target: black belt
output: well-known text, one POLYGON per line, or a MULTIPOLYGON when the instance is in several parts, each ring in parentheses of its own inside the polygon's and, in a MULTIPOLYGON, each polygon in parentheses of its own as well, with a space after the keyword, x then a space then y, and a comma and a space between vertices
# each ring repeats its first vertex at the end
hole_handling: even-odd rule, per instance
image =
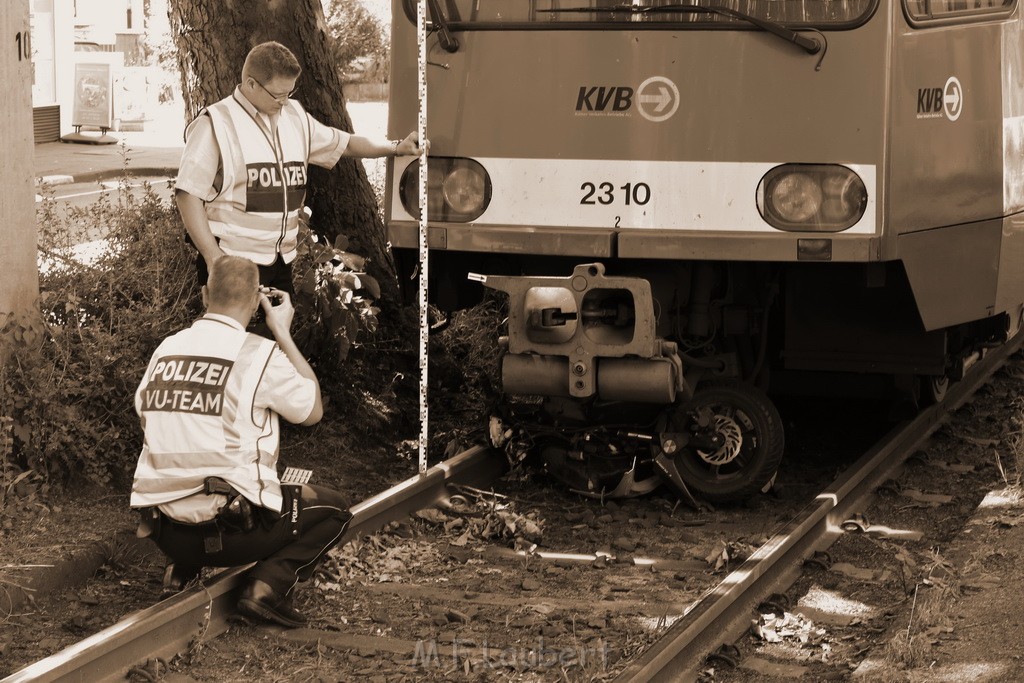
POLYGON ((183 522, 174 519, 163 513, 155 506, 140 509, 141 519, 136 535, 141 538, 158 536, 161 523, 166 523, 203 531, 204 549, 207 554, 219 553, 223 548, 222 532, 226 531, 231 532, 246 532, 254 530, 258 523, 255 506, 226 481, 219 477, 207 477, 204 481, 203 493, 207 495, 224 495, 228 500, 212 520, 197 523, 183 522))

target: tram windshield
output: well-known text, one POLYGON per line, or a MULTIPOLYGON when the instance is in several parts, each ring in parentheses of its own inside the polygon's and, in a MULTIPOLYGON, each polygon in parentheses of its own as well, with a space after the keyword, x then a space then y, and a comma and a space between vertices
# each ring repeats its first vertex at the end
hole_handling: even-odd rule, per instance
MULTIPOLYGON (((519 29, 558 29, 603 28, 613 25, 629 24, 636 28, 729 27, 746 28, 750 25, 742 19, 742 15, 779 23, 789 27, 848 28, 864 22, 875 9, 878 0, 689 0, 684 3, 677 0, 428 0, 428 18, 432 20, 435 10, 443 15, 438 19, 454 30, 519 29)), ((415 23, 416 0, 403 0, 406 15, 415 23)))

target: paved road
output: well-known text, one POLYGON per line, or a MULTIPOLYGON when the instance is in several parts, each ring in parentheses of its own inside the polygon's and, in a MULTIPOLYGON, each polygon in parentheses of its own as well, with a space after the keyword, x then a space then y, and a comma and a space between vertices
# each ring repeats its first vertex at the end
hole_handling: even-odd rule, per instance
POLYGON ((93 262, 107 247, 106 239, 107 227, 102 221, 98 220, 94 211, 102 200, 113 206, 126 199, 125 193, 129 193, 138 201, 142 200, 148 183, 152 191, 164 202, 169 202, 172 194, 169 177, 140 177, 130 179, 128 186, 121 188, 119 180, 97 181, 65 184, 44 188, 41 195, 36 195, 37 209, 41 208, 44 197, 54 203, 50 209, 53 219, 46 227, 40 223, 40 252, 38 258, 40 272, 45 272, 65 257, 87 264, 93 262), (50 239, 43 233, 51 225, 67 233, 68 239, 67 243, 59 236, 50 239), (47 251, 50 244, 71 244, 71 248, 55 248, 53 252, 47 251))
MULTIPOLYGON (((80 183, 73 183, 54 186, 47 191, 47 196, 55 201, 61 202, 71 207, 87 207, 99 199, 101 195, 107 195, 108 200, 115 200, 121 182, 117 180, 105 180, 80 183)), ((169 182, 172 178, 151 176, 153 177, 130 178, 130 184, 131 192, 137 197, 141 197, 144 192, 144 183, 148 183, 154 192, 163 200, 169 200, 172 194, 169 182)), ((37 203, 43 200, 43 195, 37 195, 37 203)))

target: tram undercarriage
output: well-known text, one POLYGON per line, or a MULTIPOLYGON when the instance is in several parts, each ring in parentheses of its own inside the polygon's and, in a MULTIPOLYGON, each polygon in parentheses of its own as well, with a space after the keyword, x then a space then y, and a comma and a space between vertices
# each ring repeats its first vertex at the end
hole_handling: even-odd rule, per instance
POLYGON ((958 379, 987 346, 1003 342, 1008 332, 1005 315, 942 330, 924 331, 899 264, 831 264, 823 268, 801 265, 686 263, 644 268, 655 276, 642 277, 625 265, 609 275, 601 263, 577 265, 569 276, 468 275, 509 297, 508 335, 500 339, 503 401, 491 423, 491 441, 506 448, 512 459, 533 458, 553 477, 586 496, 611 497, 641 495, 666 482, 682 496, 716 502, 742 499, 770 487, 784 452, 783 423, 767 393, 874 395, 917 407, 940 401, 950 380, 958 379))

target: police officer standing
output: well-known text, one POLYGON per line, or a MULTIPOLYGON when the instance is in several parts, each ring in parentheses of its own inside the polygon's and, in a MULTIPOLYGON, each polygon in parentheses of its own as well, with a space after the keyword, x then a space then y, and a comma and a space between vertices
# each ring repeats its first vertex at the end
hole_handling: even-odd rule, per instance
POLYGON ((305 196, 308 163, 331 169, 342 156, 362 158, 421 154, 416 131, 401 140, 374 140, 322 124, 308 114, 292 96, 302 69, 292 52, 278 42, 265 42, 252 48, 244 63, 241 82, 229 96, 205 108, 188 127, 177 179, 175 199, 188 234, 199 253, 197 267, 200 285, 206 280, 209 266, 222 254, 242 255, 260 265, 260 282, 292 294, 291 263, 296 256, 298 229, 305 196))
POLYGON ((277 469, 280 430, 279 416, 294 424, 311 425, 321 420, 323 409, 318 379, 290 336, 294 308, 287 293, 259 286, 256 264, 239 256, 223 256, 213 262, 208 281, 201 291, 207 312, 190 327, 165 339, 154 353, 134 398, 145 438, 134 476, 130 505, 143 511, 142 535, 149 535, 172 560, 165 577, 165 588, 177 588, 198 574, 202 566, 232 566, 256 562, 238 606, 241 613, 295 628, 306 620, 292 605, 290 595, 297 582, 309 578, 327 551, 338 543, 351 516, 342 495, 322 486, 281 484, 277 469), (264 310, 267 326, 277 342, 246 332, 245 325, 260 306, 264 310))

